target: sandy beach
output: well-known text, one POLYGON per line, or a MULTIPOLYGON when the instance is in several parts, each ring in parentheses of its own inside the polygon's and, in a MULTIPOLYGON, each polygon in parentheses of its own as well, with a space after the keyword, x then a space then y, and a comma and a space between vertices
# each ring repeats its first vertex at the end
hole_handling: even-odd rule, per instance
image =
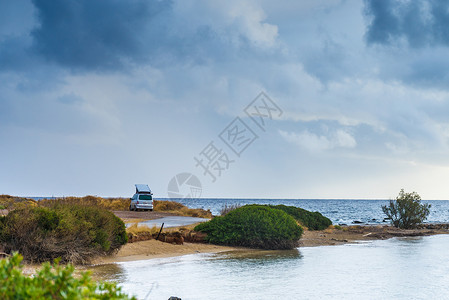
POLYGON ((113 263, 115 262, 132 261, 179 256, 198 253, 216 253, 220 252, 238 250, 243 248, 221 246, 209 244, 193 243, 185 243, 182 245, 177 245, 163 242, 152 239, 153 240, 142 241, 133 243, 129 243, 123 246, 116 255, 112 256, 98 258, 93 261, 93 264, 113 263))

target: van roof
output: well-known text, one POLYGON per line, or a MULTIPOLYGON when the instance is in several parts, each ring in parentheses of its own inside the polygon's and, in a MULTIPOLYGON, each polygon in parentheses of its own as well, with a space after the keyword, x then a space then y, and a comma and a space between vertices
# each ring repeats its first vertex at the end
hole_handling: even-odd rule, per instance
POLYGON ((135 184, 136 189, 136 193, 147 193, 151 194, 152 193, 151 190, 148 185, 144 184, 135 184))

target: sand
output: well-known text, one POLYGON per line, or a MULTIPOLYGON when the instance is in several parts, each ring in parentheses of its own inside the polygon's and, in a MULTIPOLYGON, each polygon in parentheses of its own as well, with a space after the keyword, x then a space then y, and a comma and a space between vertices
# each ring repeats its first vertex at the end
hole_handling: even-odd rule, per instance
POLYGON ((212 244, 190 243, 185 243, 182 245, 177 245, 163 242, 152 239, 153 240, 142 241, 133 243, 129 243, 123 246, 117 254, 113 256, 103 257, 97 259, 92 263, 98 264, 129 261, 144 260, 158 258, 171 257, 191 254, 200 253, 214 253, 230 251, 241 249, 242 248, 213 245, 212 244))
MULTIPOLYGON (((299 247, 308 247, 338 245, 349 243, 357 243, 361 241, 384 239, 395 237, 418 236, 423 236, 439 234, 449 234, 448 230, 444 228, 430 229, 426 228, 410 230, 403 230, 387 226, 379 226, 348 226, 341 229, 328 229, 321 231, 305 231, 299 242, 299 247)), ((171 257, 199 253, 213 253, 242 250, 250 250, 242 247, 230 247, 199 243, 185 243, 182 245, 177 245, 154 240, 149 240, 125 244, 116 255, 96 259, 93 263, 98 264, 119 262, 151 259, 158 258, 171 257)))

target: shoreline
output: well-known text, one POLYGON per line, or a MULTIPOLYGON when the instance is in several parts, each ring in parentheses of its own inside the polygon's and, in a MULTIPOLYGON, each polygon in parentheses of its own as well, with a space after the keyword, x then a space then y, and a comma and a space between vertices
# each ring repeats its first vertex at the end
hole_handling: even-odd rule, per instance
POLYGON ((181 245, 172 244, 153 239, 142 241, 126 244, 119 250, 117 254, 113 256, 99 257, 93 260, 91 264, 94 265, 143 260, 162 258, 174 257, 193 254, 204 253, 215 253, 242 250, 247 248, 198 243, 185 243, 181 245))
MULTIPOLYGON (((395 237, 413 237, 428 236, 442 234, 449 234, 449 224, 442 224, 441 228, 423 228, 406 230, 400 229, 385 225, 363 225, 345 226, 340 229, 330 228, 320 231, 313 231, 305 230, 299 242, 299 250, 304 247, 331 246, 362 242, 366 241, 383 240, 395 237)), ((156 240, 151 239, 149 240, 130 243, 123 246, 116 255, 96 258, 92 261, 92 265, 106 264, 131 261, 135 261, 152 259, 173 257, 201 253, 213 253, 248 250, 261 251, 261 249, 255 249, 240 247, 225 246, 202 243, 185 243, 181 245, 177 245, 156 240)))

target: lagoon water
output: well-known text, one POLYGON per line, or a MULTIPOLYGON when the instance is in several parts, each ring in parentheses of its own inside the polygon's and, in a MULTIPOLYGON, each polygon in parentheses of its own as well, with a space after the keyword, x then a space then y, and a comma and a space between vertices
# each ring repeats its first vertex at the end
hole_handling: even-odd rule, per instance
MULTIPOLYGON (((125 292, 135 295, 140 299, 168 299, 171 295, 184 299, 373 299, 449 299, 449 234, 427 237, 397 238, 336 246, 324 246, 298 249, 291 251, 242 251, 213 254, 199 254, 98 266, 93 269, 94 273, 101 278, 118 282, 125 292)), ((178 199, 189 207, 199 207, 210 209, 216 215, 224 204, 249 204, 253 203, 294 205, 313 211, 318 211, 329 217, 334 224, 343 223, 349 224, 356 220, 368 223, 382 223, 383 215, 380 206, 389 202, 385 200, 263 200, 241 199, 178 199)), ((429 222, 449 222, 449 201, 423 201, 432 204, 429 222)))
POLYGON ((335 246, 324 246, 298 249, 290 251, 251 251, 188 255, 179 257, 157 259, 98 266, 93 269, 94 274, 101 274, 103 279, 116 281, 127 292, 136 296, 140 299, 168 299, 171 295, 184 299, 378 299, 449 299, 449 235, 440 235, 427 237, 409 238, 401 238, 335 246))

